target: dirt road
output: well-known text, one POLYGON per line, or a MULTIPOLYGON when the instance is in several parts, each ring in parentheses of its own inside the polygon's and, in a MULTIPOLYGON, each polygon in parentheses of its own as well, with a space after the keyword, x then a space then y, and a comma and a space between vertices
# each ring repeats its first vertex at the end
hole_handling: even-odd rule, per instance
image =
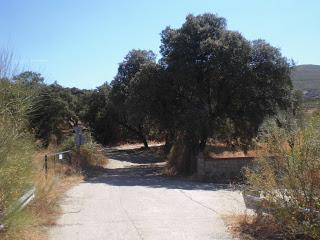
POLYGON ((101 240, 126 239, 131 240, 140 239, 153 239, 158 240, 172 239, 176 240, 183 239, 233 239, 226 231, 226 227, 220 215, 244 211, 244 203, 239 192, 220 185, 201 183, 192 181, 172 179, 160 176, 159 172, 164 163, 159 162, 153 155, 136 149, 116 148, 109 148, 105 149, 110 159, 108 169, 98 176, 90 178, 68 191, 62 205, 64 214, 60 218, 57 225, 50 232, 50 240, 101 240))

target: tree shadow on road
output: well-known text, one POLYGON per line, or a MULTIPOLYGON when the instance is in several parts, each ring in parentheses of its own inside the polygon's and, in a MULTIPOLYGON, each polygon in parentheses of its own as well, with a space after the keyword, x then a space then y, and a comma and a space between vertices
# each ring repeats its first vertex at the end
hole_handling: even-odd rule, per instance
POLYGON ((152 146, 147 149, 143 148, 126 149, 108 148, 105 149, 105 153, 109 159, 114 159, 120 161, 124 161, 132 163, 145 164, 153 163, 162 162, 165 160, 165 156, 163 153, 163 145, 159 145, 161 146, 152 146))
POLYGON ((153 188, 161 188, 187 190, 202 190, 207 191, 222 190, 227 190, 234 191, 234 186, 227 184, 219 184, 202 182, 181 177, 170 177, 162 175, 165 166, 164 157, 162 153, 162 146, 156 146, 149 149, 135 148, 137 149, 128 149, 106 148, 105 152, 110 161, 114 160, 132 163, 137 165, 128 166, 121 168, 110 169, 106 168, 101 168, 89 171, 85 180, 85 182, 102 184, 102 183, 114 186, 141 186, 153 188))
POLYGON ((153 188, 182 189, 180 190, 202 190, 206 191, 223 190, 227 190, 234 191, 234 186, 227 184, 222 184, 208 183, 189 179, 181 177, 182 178, 164 176, 162 173, 163 169, 163 166, 158 166, 146 165, 144 166, 138 166, 122 168, 112 169, 101 169, 94 173, 89 175, 85 178, 85 182, 102 184, 103 183, 109 185, 122 187, 123 186, 141 186, 153 188))

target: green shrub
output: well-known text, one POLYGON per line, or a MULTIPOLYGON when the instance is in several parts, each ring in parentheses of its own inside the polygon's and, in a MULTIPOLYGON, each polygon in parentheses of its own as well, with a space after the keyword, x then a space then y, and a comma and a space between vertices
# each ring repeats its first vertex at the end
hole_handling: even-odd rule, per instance
POLYGON ((73 136, 68 136, 70 137, 65 138, 62 142, 58 147, 59 151, 64 151, 71 150, 75 151, 76 149, 75 141, 73 136))
MULTIPOLYGON (((27 131, 25 119, 30 106, 30 101, 32 94, 32 90, 27 88, 23 84, 15 83, 2 79, 0 81, 0 219, 12 204, 30 188, 32 184, 32 177, 33 165, 32 160, 34 152, 33 143, 33 139, 27 131)), ((9 219, 5 218, 1 220, 7 223, 12 223, 9 219)), ((13 218, 16 216, 10 216, 13 218)))
POLYGON ((81 159, 82 163, 81 164, 86 167, 95 166, 104 166, 107 162, 106 156, 103 153, 103 149, 101 145, 96 143, 93 139, 90 133, 91 132, 86 132, 85 135, 85 144, 81 146, 80 151, 81 159))
POLYGON ((63 151, 72 150, 73 152, 73 158, 72 162, 78 162, 77 164, 81 165, 82 168, 84 168, 92 166, 102 166, 106 164, 106 157, 104 156, 102 146, 96 143, 93 139, 90 132, 86 131, 84 134, 85 138, 85 144, 81 145, 80 149, 80 153, 77 153, 77 151, 75 143, 74 136, 70 136, 64 139, 60 145, 59 146, 59 151, 63 151))

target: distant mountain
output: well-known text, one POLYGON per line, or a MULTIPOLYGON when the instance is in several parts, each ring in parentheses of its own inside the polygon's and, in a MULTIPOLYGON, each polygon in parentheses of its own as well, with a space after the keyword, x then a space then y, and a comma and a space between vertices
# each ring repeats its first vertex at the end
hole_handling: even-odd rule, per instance
POLYGON ((320 99, 320 65, 299 65, 295 66, 292 72, 291 77, 293 84, 296 89, 302 90, 306 99, 320 99))

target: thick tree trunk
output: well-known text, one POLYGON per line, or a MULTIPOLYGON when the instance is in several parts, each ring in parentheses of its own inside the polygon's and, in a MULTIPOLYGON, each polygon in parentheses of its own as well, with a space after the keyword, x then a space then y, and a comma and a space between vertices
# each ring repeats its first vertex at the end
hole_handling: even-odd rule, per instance
POLYGON ((149 148, 147 140, 145 135, 143 129, 142 125, 139 125, 138 128, 138 133, 142 142, 143 142, 145 148, 149 148))
POLYGON ((192 134, 184 133, 177 136, 177 137, 172 147, 168 157, 169 164, 169 173, 173 175, 178 174, 187 175, 191 175, 197 171, 197 157, 199 150, 199 142, 192 134))
POLYGON ((143 136, 142 132, 140 136, 142 142, 143 142, 145 148, 149 148, 147 140, 145 136, 144 134, 143 136))
POLYGON ((173 139, 174 137, 172 132, 170 131, 168 131, 165 136, 165 143, 164 150, 167 155, 170 151, 172 147, 173 143, 173 139))
POLYGON ((203 138, 200 142, 199 146, 199 150, 201 151, 205 151, 204 150, 206 146, 207 140, 207 138, 203 138))

